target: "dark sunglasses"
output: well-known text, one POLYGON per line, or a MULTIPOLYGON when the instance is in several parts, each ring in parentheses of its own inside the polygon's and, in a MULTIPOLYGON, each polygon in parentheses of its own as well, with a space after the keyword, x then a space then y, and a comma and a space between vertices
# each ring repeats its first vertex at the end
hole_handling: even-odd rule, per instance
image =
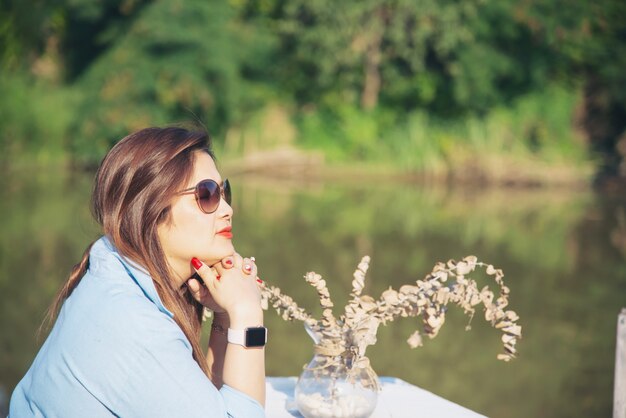
POLYGON ((231 202, 231 188, 228 180, 224 179, 222 187, 216 182, 213 180, 207 179, 201 181, 194 187, 182 190, 177 194, 194 194, 199 208, 205 213, 209 214, 215 212, 219 206, 222 197, 230 206, 231 202))

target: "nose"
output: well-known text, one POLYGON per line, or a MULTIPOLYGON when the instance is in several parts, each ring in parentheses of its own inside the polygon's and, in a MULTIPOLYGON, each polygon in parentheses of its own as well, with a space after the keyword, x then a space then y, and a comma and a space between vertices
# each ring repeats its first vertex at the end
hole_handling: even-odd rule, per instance
POLYGON ((233 213, 233 209, 223 197, 220 199, 220 203, 217 212, 219 217, 222 217, 228 219, 232 218, 233 213))

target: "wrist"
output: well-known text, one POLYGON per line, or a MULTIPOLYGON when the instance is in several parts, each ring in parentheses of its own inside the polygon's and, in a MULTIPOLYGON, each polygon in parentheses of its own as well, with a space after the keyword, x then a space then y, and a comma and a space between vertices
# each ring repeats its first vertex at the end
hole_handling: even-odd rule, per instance
POLYGON ((220 313, 215 312, 214 315, 212 323, 227 328, 230 324, 230 320, 229 315, 225 312, 218 312, 220 313))
POLYGON ((263 326, 263 312, 260 307, 257 309, 238 309, 237 311, 229 313, 229 317, 230 321, 229 327, 235 329, 243 329, 249 327, 263 326))
POLYGON ((230 326, 230 320, 228 315, 224 311, 219 313, 215 313, 211 325, 211 332, 227 336, 227 331, 230 326))
POLYGON ((213 337, 213 334, 218 334, 224 337, 224 338, 227 337, 229 327, 218 324, 214 322, 211 326, 211 334, 213 337))

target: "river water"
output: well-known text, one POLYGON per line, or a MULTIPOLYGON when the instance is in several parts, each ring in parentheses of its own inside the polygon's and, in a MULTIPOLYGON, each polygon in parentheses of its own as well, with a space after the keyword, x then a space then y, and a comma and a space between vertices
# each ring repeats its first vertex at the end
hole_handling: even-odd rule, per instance
MULTIPOLYGON (((241 254, 256 256, 260 278, 276 285, 313 313, 320 314, 315 291, 304 282, 303 274, 311 269, 325 276, 336 306, 344 306, 350 292, 352 272, 363 254, 373 257, 364 292, 376 297, 389 286, 396 288, 424 277, 436 262, 471 254, 504 270, 506 284, 511 288, 510 307, 519 313, 524 337, 518 344, 519 357, 508 364, 495 359, 501 348, 500 335, 477 314, 469 331, 464 331, 468 320, 456 306, 450 306, 441 334, 412 351, 405 341, 419 323, 407 318, 380 328, 377 343, 367 351, 378 375, 395 376, 490 417, 513 418, 603 417, 611 415, 617 314, 626 304, 626 200, 585 191, 448 188, 368 181, 298 182, 267 178, 232 178, 234 193, 234 243, 241 254)), ((42 340, 35 335, 51 299, 86 245, 99 235, 88 210, 92 173, 75 174, 38 169, 4 174, 0 180, 0 415, 6 413, 10 393, 31 363, 42 340)), ((312 345, 300 323, 285 323, 273 312, 268 312, 265 319, 271 334, 267 349, 267 374, 275 376, 297 375, 312 356, 312 345)))

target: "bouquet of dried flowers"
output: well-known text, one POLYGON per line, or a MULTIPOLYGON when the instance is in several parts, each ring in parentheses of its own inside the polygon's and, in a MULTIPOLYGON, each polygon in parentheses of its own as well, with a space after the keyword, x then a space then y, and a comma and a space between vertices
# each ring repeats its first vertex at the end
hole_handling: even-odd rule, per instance
POLYGON ((369 361, 365 355, 367 346, 375 344, 378 327, 401 317, 422 317, 423 331, 417 330, 406 340, 413 349, 422 345, 422 332, 430 338, 434 338, 444 324, 447 304, 453 303, 458 305, 472 318, 478 305, 483 305, 485 320, 502 332, 504 352, 497 355, 498 360, 508 361, 515 357, 517 340, 521 338, 521 326, 517 324, 518 316, 513 310, 505 310, 508 304, 509 288, 503 283, 503 272, 492 265, 479 262, 475 256, 468 256, 457 262, 451 260, 446 263, 437 263, 429 275, 415 283, 402 286, 397 290, 389 288, 377 299, 363 294, 365 276, 369 267, 370 257, 364 256, 353 274, 351 299, 345 307, 344 313, 337 319, 332 313, 333 304, 326 283, 319 274, 310 271, 303 278, 317 290, 323 311, 321 319, 317 319, 300 307, 277 287, 265 284, 262 288, 263 303, 266 310, 270 305, 286 320, 301 320, 316 343, 315 353, 324 357, 330 366, 340 359, 352 367, 369 367, 369 361), (479 268, 484 268, 487 275, 492 276, 499 288, 498 296, 486 286, 480 289, 476 281, 467 275, 479 268))

